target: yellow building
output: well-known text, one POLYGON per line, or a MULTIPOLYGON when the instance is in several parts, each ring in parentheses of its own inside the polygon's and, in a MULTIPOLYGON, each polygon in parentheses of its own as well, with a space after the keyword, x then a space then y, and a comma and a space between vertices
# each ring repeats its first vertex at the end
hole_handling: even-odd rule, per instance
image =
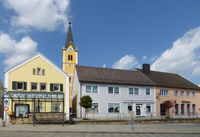
POLYGON ((64 71, 71 76, 70 87, 69 94, 70 92, 70 112, 72 112, 72 88, 73 84, 74 74, 75 65, 78 64, 78 52, 77 47, 75 47, 72 33, 71 24, 72 23, 69 23, 69 27, 66 41, 65 46, 63 46, 62 53, 63 60, 62 67, 63 71, 64 71))
MULTIPOLYGON (((25 117, 34 111, 35 113, 46 112, 57 113, 61 112, 66 113, 66 118, 69 118, 69 86, 70 76, 43 55, 41 53, 37 53, 37 54, 14 66, 5 71, 5 86, 8 90, 7 94, 4 96, 4 100, 8 99, 8 105, 9 111, 14 112, 14 117, 25 117), (27 107, 26 109, 22 110, 23 107, 27 107)), ((4 113, 5 118, 8 118, 7 113, 4 113)))

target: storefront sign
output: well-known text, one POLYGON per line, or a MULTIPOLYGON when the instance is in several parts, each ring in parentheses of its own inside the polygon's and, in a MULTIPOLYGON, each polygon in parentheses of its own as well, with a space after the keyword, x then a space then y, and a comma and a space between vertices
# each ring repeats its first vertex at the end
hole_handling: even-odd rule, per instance
POLYGON ((190 101, 182 101, 182 103, 190 103, 190 101))

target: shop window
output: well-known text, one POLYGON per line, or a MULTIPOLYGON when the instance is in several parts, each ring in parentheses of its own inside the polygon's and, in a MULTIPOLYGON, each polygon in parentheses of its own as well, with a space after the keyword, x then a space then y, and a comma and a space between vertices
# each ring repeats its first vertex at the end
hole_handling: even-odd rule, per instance
POLYGON ((175 115, 179 115, 179 105, 177 104, 175 104, 175 115))
POLYGON ((146 113, 151 113, 151 104, 146 104, 146 113))
POLYGON ((31 83, 31 89, 32 91, 36 91, 37 89, 37 83, 31 83))
POLYGON ((35 106, 35 112, 43 112, 43 108, 42 103, 39 103, 39 105, 36 101, 35 106))
POLYGON ((150 95, 150 88, 146 88, 146 95, 150 95))
POLYGON ((133 112, 133 110, 132 103, 128 103, 128 107, 127 110, 128 108, 128 113, 133 112))
POLYGON ((180 96, 178 94, 178 91, 174 91, 174 96, 176 97, 180 96))
POLYGON ((42 91, 46 91, 46 84, 42 83, 40 85, 40 90, 42 91))
POLYGON ((29 104, 15 104, 15 117, 28 117, 29 111, 29 104))
POLYGON ((108 93, 111 94, 119 94, 119 87, 108 87, 108 93))
POLYGON ((169 96, 169 94, 168 90, 160 90, 160 96, 169 96))
POLYGON ((192 104, 192 110, 194 116, 196 113, 196 105, 194 104, 192 104))
POLYGON ((99 113, 99 107, 98 103, 92 103, 92 107, 87 109, 86 112, 87 113, 99 113))
POLYGON ((190 115, 190 104, 187 104, 187 115, 190 115))
POLYGON ((120 104, 118 103, 108 103, 108 113, 119 113, 120 111, 120 104))
POLYGON ((184 115, 185 114, 184 110, 185 112, 184 108, 184 104, 181 104, 181 114, 184 115))
POLYGON ((52 112, 61 112, 61 105, 59 104, 52 104, 52 112))
POLYGON ((98 93, 98 86, 86 86, 86 93, 98 93))

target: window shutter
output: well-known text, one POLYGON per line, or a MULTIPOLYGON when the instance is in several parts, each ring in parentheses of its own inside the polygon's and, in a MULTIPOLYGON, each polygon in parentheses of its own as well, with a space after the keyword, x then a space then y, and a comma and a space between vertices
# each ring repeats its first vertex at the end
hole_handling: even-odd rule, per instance
POLYGON ((50 83, 50 91, 53 91, 53 85, 54 84, 50 83))
POLYGON ((27 82, 24 82, 24 86, 23 90, 27 90, 27 82))
POLYGON ((12 90, 16 90, 16 82, 14 81, 12 81, 12 90))
POLYGON ((60 84, 60 91, 63 92, 63 84, 60 84))

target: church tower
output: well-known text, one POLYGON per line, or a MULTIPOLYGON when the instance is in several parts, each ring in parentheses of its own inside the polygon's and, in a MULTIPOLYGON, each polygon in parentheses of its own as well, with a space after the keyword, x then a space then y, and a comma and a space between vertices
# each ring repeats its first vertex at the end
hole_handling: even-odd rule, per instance
POLYGON ((63 45, 62 54, 63 60, 62 67, 63 71, 64 71, 71 76, 70 86, 69 88, 70 96, 69 94, 70 100, 69 99, 70 104, 70 112, 72 112, 72 91, 73 81, 74 75, 75 65, 78 64, 78 52, 77 47, 75 47, 73 38, 71 26, 71 22, 69 22, 69 25, 67 37, 66 42, 64 47, 63 45))

